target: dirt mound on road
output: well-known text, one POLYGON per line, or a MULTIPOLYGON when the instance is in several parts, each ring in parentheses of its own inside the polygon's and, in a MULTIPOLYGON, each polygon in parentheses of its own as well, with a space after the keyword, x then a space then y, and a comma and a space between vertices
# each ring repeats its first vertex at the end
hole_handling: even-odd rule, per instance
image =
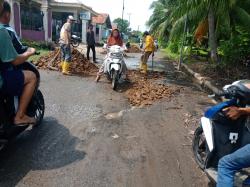
MULTIPOLYGON (((138 71, 133 71, 129 70, 129 78, 131 82, 126 89, 125 94, 132 106, 144 106, 151 105, 155 102, 161 99, 165 98, 169 98, 173 96, 179 89, 179 88, 172 86, 168 86, 160 82, 164 77, 164 73, 154 72, 148 73, 148 75, 146 76, 138 71)), ((78 50, 74 49, 72 52, 72 56, 71 71, 73 74, 77 74, 85 76, 88 75, 95 75, 98 71, 98 67, 94 64, 88 61, 83 54, 81 54, 78 50)), ((50 53, 46 56, 41 57, 36 64, 37 67, 43 69, 50 69, 58 71, 61 69, 60 66, 61 60, 60 49, 56 49, 56 50, 50 53)))
POLYGON ((134 44, 133 43, 129 49, 128 48, 128 53, 141 53, 141 49, 139 48, 140 47, 134 44))
MULTIPOLYGON (((96 75, 97 70, 98 72, 98 67, 94 64, 88 61, 86 57, 77 50, 73 48, 72 55, 71 72, 74 74, 94 75, 96 75)), ((53 51, 46 56, 43 56, 37 61, 36 66, 39 68, 44 69, 61 70, 61 57, 60 50, 58 47, 57 49, 53 51)))
POLYGON ((162 83, 159 83, 159 80, 163 79, 165 74, 157 72, 149 73, 147 77, 139 72, 137 71, 129 71, 129 78, 132 83, 132 87, 128 88, 125 94, 132 106, 142 106, 151 105, 158 100, 165 98, 169 98, 173 96, 176 93, 180 91, 180 88, 179 88, 172 86, 168 86, 162 83))

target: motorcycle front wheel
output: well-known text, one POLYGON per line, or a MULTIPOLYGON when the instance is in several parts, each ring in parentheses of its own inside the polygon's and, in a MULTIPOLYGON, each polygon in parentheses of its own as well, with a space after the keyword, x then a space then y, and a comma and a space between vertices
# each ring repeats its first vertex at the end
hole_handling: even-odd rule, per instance
POLYGON ((198 127, 194 133, 193 141, 192 146, 193 151, 195 160, 196 162, 202 170, 204 170, 206 165, 206 161, 207 161, 209 151, 208 148, 205 137, 202 127, 198 127))
POLYGON ((116 90, 118 85, 119 78, 119 74, 118 71, 114 71, 112 77, 112 86, 113 90, 116 90))

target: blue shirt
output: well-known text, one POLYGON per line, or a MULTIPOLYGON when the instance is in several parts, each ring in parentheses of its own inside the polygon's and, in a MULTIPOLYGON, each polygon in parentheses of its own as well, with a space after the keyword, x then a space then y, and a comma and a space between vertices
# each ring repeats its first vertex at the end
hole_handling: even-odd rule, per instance
MULTIPOLYGON (((17 58, 18 55, 12 43, 11 37, 10 36, 8 32, 4 27, 4 25, 0 23, 0 63, 10 63, 17 58)), ((1 75, 1 69, 0 72, 0 89, 1 89, 3 85, 3 81, 1 75)))

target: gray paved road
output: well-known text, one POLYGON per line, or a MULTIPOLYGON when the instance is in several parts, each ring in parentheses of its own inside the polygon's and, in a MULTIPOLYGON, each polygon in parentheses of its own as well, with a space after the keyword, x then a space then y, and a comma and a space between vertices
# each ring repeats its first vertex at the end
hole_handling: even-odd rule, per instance
MULTIPOLYGON (((187 124, 187 116, 192 115, 195 119, 201 114, 201 110, 209 103, 205 94, 198 90, 191 82, 185 74, 176 72, 170 64, 164 65, 167 71, 166 83, 175 85, 182 86, 181 93, 176 95, 171 101, 165 99, 147 108, 131 108, 122 93, 112 91, 109 84, 104 80, 98 84, 93 82, 93 77, 86 78, 76 77, 64 77, 58 73, 54 72, 41 71, 42 79, 41 88, 46 100, 46 112, 44 122, 39 128, 27 131, 9 146, 0 156, 0 186, 38 187, 76 187, 81 186, 98 187, 172 187, 207 186, 207 180, 203 173, 198 169, 192 157, 190 132, 194 129, 194 122, 187 124)), ((165 61, 162 57, 156 61, 165 61)))

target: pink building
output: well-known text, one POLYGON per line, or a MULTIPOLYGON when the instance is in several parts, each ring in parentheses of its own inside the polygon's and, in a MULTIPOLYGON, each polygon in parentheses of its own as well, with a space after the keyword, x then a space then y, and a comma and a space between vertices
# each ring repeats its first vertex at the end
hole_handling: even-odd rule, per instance
POLYGON ((87 27, 93 17, 99 15, 92 8, 85 5, 79 0, 7 0, 10 4, 12 8, 13 15, 11 21, 11 25, 16 31, 20 38, 37 41, 50 41, 55 40, 58 33, 58 29, 66 20, 69 15, 73 15, 77 20, 76 24, 74 24, 73 31, 82 37, 82 41, 86 43, 86 37, 87 27))

